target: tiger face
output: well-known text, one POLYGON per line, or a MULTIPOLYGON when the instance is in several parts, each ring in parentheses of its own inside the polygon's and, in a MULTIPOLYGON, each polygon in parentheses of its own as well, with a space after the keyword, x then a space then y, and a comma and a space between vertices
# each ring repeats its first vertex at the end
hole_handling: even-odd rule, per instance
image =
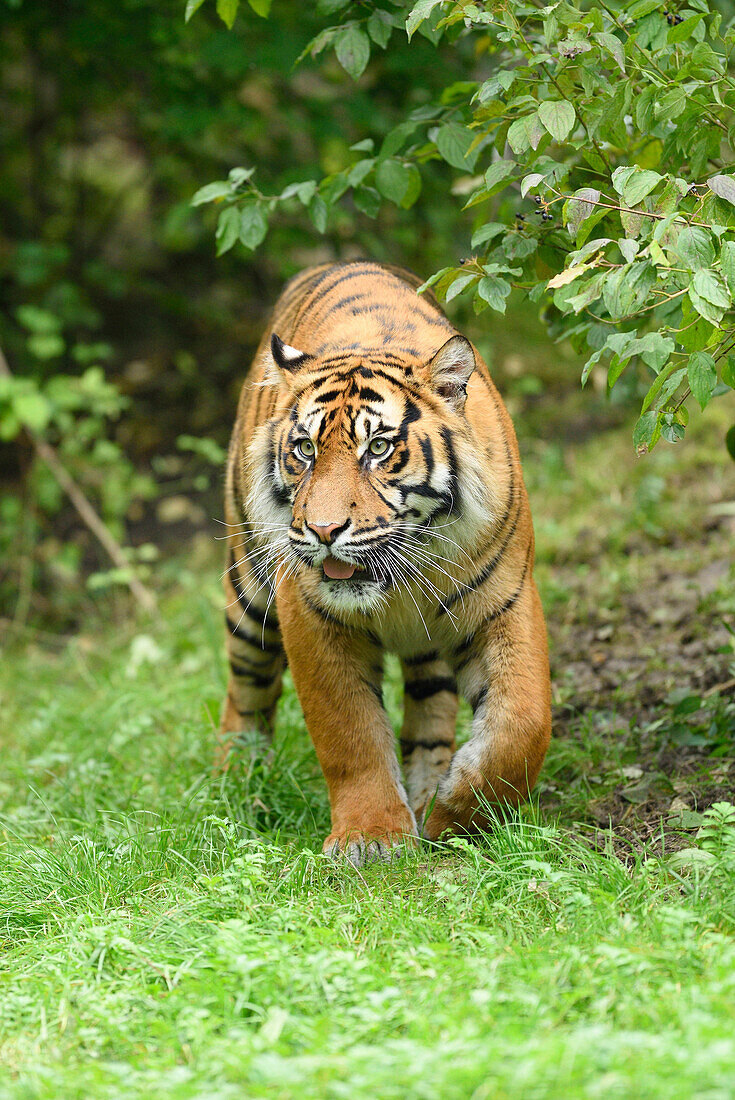
POLYGON ((452 336, 427 363, 374 364, 369 357, 346 355, 338 366, 287 346, 274 334, 271 344, 275 380, 287 382, 287 399, 256 435, 250 457, 259 473, 248 503, 249 512, 271 547, 277 546, 280 566, 307 578, 310 590, 325 607, 344 612, 377 610, 392 591, 409 586, 437 554, 447 564, 475 530, 486 524, 492 508, 484 484, 475 474, 464 410, 467 384, 476 364, 473 349, 464 336, 452 336))

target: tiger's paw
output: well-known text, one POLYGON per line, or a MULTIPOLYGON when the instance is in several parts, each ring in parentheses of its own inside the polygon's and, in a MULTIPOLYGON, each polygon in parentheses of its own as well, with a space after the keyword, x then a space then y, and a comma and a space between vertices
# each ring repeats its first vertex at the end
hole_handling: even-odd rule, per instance
POLYGON ((415 826, 412 822, 407 829, 381 832, 377 830, 366 832, 358 830, 347 830, 331 833, 323 843, 323 852, 335 861, 344 860, 358 868, 370 863, 382 862, 388 863, 401 857, 408 846, 412 846, 417 842, 415 826))
POLYGON ((419 834, 422 839, 432 841, 438 841, 443 835, 447 835, 457 831, 457 823, 451 811, 434 796, 428 803, 416 810, 416 816, 419 834))

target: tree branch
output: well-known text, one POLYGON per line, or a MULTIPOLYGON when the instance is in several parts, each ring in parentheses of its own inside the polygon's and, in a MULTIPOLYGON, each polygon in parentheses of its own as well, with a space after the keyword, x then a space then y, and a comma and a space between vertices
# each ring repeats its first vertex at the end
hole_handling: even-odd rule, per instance
MULTIPOLYGON (((136 601, 148 612, 154 612, 158 606, 154 594, 130 572, 130 566, 121 547, 91 504, 80 487, 64 466, 53 447, 37 433, 26 427, 25 431, 37 453, 68 497, 82 520, 105 550, 115 567, 130 573, 126 582, 136 601)), ((0 349, 0 375, 11 378, 13 376, 2 349, 0 349)))

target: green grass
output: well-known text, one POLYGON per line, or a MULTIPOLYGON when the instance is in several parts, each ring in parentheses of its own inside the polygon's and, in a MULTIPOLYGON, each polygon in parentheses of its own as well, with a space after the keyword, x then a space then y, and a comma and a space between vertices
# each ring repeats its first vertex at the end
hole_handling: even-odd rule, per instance
MULTIPOLYGON (((686 840, 666 825, 636 843, 620 830, 595 829, 588 806, 623 783, 623 768, 650 762, 670 738, 702 737, 701 768, 722 767, 733 713, 717 694, 680 719, 663 695, 644 712, 635 695, 658 669, 664 694, 682 678, 661 665, 654 633, 649 672, 634 684, 612 689, 604 701, 579 698, 565 671, 567 638, 593 619, 627 629, 629 595, 641 592, 646 565, 690 572, 725 551, 727 531, 686 543, 713 480, 725 494, 732 483, 713 425, 687 446, 634 469, 626 437, 599 437, 565 455, 551 444, 526 445, 528 478, 536 508, 541 579, 556 647, 555 690, 562 733, 553 746, 540 784, 541 802, 479 843, 422 848, 399 864, 356 871, 334 867, 318 853, 329 822, 324 787, 292 688, 282 700, 275 761, 254 760, 246 778, 213 779, 210 770, 213 732, 224 682, 216 569, 211 552, 162 567, 163 613, 156 625, 120 617, 104 602, 81 636, 8 649, 0 666, 3 753, 0 776, 0 1096, 31 1098, 385 1097, 390 1098, 605 1097, 732 1098, 735 1078, 735 858, 726 827, 712 855, 670 857, 680 845, 703 849, 692 830, 686 840), (645 561, 627 548, 631 537, 645 540, 645 561)), ((692 606, 704 632, 733 611, 731 574, 692 606)), ((653 605, 671 606, 657 581, 640 596, 653 605)), ((388 707, 397 721, 400 693, 393 679, 387 690, 388 707)))

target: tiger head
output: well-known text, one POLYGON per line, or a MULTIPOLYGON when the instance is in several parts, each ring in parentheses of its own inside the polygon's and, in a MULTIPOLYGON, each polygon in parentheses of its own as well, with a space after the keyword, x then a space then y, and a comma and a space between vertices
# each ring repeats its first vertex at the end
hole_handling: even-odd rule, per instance
POLYGON ((274 416, 256 431, 248 453, 253 473, 247 509, 264 543, 271 543, 274 559, 306 579, 311 592, 327 609, 368 612, 379 608, 391 591, 408 585, 434 564, 446 570, 487 525, 492 511, 476 441, 465 415, 466 388, 477 363, 471 343, 458 333, 445 342, 427 363, 405 362, 382 352, 379 365, 368 353, 350 352, 338 363, 320 364, 320 358, 286 345, 274 333, 269 350, 273 361, 265 382, 282 387, 274 416))

